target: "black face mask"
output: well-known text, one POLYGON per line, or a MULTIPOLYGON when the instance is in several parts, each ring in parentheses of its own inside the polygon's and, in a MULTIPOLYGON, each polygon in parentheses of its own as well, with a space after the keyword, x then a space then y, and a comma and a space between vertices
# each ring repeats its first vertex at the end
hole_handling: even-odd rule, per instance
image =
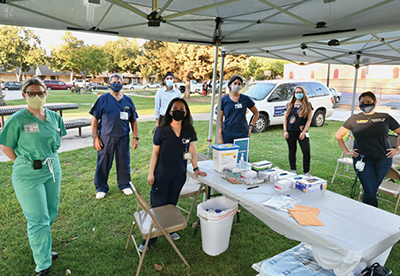
POLYGON ((365 113, 369 113, 375 108, 375 104, 373 103, 371 104, 367 104, 359 105, 359 108, 365 113))
POLYGON ((185 111, 177 110, 173 110, 172 113, 172 118, 177 121, 181 121, 185 116, 185 111))

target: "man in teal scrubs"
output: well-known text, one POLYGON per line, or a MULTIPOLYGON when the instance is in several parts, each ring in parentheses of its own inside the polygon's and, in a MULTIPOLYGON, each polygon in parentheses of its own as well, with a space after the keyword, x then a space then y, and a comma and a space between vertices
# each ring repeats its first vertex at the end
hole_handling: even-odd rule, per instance
POLYGON ((43 107, 46 99, 46 87, 41 80, 33 78, 26 81, 22 88, 23 97, 27 100, 28 107, 13 114, 6 122, 4 128, 0 134, 0 142, 3 152, 14 162, 12 176, 12 181, 15 192, 27 221, 28 238, 36 265, 36 275, 48 275, 52 261, 58 254, 52 251, 52 245, 50 229, 58 212, 61 176, 61 168, 57 151, 61 143, 61 136, 66 135, 66 130, 61 116, 55 112, 43 107))

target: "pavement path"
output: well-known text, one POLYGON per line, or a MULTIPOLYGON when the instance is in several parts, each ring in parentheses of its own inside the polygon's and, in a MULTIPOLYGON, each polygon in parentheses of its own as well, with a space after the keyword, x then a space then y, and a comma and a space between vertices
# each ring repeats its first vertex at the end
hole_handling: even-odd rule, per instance
MULTIPOLYGON (((93 142, 91 135, 91 126, 82 128, 82 137, 77 137, 78 129, 74 129, 68 130, 68 134, 63 137, 61 146, 59 152, 68 151, 86 147, 91 147, 93 142)), ((381 99, 378 96, 378 102, 377 111, 385 112, 390 114, 400 122, 400 95, 382 95, 381 99)), ((343 93, 343 97, 331 117, 327 118, 327 120, 345 121, 350 116, 351 110, 350 111, 352 93, 343 93)), ((21 93, 20 91, 7 91, 6 101, 20 97, 21 93)), ((208 113, 201 113, 197 114, 192 114, 194 120, 209 120, 210 114, 208 113)), ((140 115, 138 122, 147 121, 154 121, 153 115, 140 115)), ((0 150, 0 162, 9 161, 8 157, 0 150)), ((358 102, 358 96, 357 94, 356 102, 358 102)), ((356 110, 355 112, 360 112, 356 110)))

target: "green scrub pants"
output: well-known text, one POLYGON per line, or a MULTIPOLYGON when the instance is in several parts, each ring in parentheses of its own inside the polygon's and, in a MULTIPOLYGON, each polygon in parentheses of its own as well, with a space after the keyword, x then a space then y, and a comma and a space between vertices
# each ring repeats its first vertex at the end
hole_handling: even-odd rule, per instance
POLYGON ((33 257, 36 264, 35 272, 41 271, 50 267, 52 263, 52 257, 51 253, 52 245, 50 229, 57 215, 58 211, 61 176, 61 167, 59 161, 58 156, 52 156, 55 182, 54 182, 52 173, 50 172, 48 164, 43 165, 42 169, 36 170, 33 169, 32 161, 29 161, 22 157, 17 157, 14 163, 12 178, 13 185, 15 192, 27 221, 27 229, 30 246, 33 253, 33 257))

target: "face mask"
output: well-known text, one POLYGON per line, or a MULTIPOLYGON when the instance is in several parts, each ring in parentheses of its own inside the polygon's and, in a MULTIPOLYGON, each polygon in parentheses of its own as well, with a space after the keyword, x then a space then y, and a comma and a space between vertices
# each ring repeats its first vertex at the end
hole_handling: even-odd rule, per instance
POLYGON ((359 108, 365 113, 369 113, 375 108, 375 104, 373 103, 371 104, 367 104, 359 105, 359 108))
POLYGON ((111 82, 110 87, 114 92, 120 92, 121 88, 122 90, 123 85, 120 83, 112 83, 111 82))
POLYGON ((301 100, 304 96, 304 94, 302 93, 295 93, 295 98, 301 100))
POLYGON ((173 110, 172 113, 172 118, 177 121, 181 121, 185 116, 185 111, 177 110, 173 110))
POLYGON ((166 86, 168 87, 172 87, 173 85, 173 80, 166 80, 166 86))
POLYGON ((232 85, 231 88, 232 92, 237 93, 241 90, 241 86, 237 85, 232 85))
POLYGON ((37 94, 36 96, 32 98, 28 97, 27 96, 26 101, 28 105, 29 106, 34 109, 39 109, 43 107, 43 106, 46 102, 46 97, 39 97, 37 94))

